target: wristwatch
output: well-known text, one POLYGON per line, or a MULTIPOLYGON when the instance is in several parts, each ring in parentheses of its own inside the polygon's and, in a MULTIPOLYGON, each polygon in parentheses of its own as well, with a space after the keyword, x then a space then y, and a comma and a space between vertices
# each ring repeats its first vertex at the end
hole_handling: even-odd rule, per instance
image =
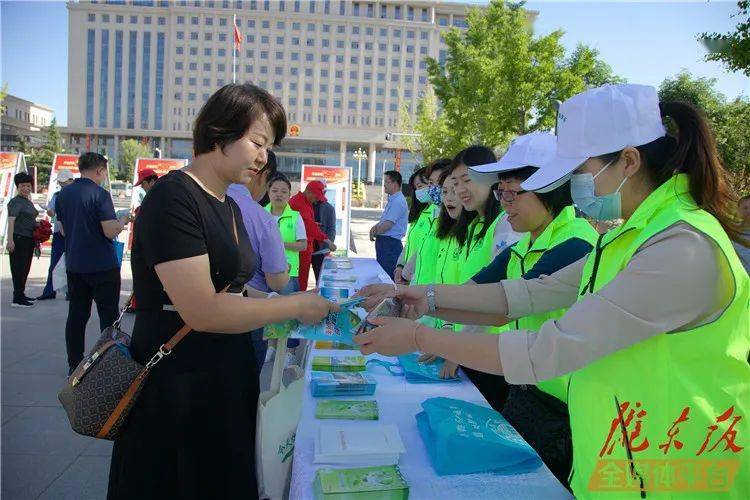
POLYGON ((435 288, 434 284, 429 284, 431 285, 427 285, 426 292, 427 301, 428 305, 428 312, 435 312, 437 308, 435 298, 435 288))

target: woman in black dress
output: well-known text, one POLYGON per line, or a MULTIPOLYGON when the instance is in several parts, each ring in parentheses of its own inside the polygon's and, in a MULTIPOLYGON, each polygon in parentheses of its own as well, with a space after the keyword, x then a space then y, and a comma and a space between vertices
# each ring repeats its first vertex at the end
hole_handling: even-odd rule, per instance
POLYGON ((245 183, 267 162, 267 150, 281 141, 286 131, 285 111, 268 92, 249 84, 224 86, 205 103, 194 125, 194 161, 182 171, 175 171, 161 178, 143 201, 135 234, 132 261, 135 294, 140 298, 130 347, 134 358, 143 364, 185 323, 195 329, 154 368, 130 416, 122 435, 115 441, 111 464, 108 499, 257 498, 254 457, 256 407, 259 390, 252 343, 245 332, 273 323, 294 318, 307 323, 318 322, 336 306, 313 293, 269 299, 253 299, 222 292, 230 283, 247 281, 255 270, 255 261, 237 204, 224 194, 230 183, 245 183))

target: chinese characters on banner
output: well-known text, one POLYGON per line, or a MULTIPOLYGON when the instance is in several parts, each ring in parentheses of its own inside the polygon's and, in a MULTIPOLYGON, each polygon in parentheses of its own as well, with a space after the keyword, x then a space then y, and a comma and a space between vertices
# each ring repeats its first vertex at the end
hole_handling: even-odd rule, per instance
POLYGON ((608 434, 599 452, 599 459, 589 481, 590 491, 607 492, 638 491, 642 489, 648 492, 666 491, 675 492, 726 492, 731 488, 740 466, 740 459, 733 456, 745 447, 735 426, 744 418, 731 406, 715 417, 714 421, 705 427, 703 440, 699 442, 690 442, 680 433, 686 426, 698 424, 691 417, 692 407, 686 406, 675 416, 671 426, 658 435, 646 436, 643 430, 648 417, 648 410, 639 402, 624 401, 618 406, 619 414, 612 420, 608 434), (639 458, 638 453, 655 447, 665 458, 639 458), (631 451, 632 459, 608 457, 626 457, 626 446, 631 451), (680 452, 680 458, 670 458, 675 452, 680 452))
POLYGON ((308 182, 316 180, 323 181, 326 186, 326 196, 330 204, 334 206, 336 217, 336 236, 335 243, 338 249, 336 253, 348 256, 350 248, 351 189, 351 169, 347 167, 310 165, 302 165, 300 190, 304 190, 308 182))

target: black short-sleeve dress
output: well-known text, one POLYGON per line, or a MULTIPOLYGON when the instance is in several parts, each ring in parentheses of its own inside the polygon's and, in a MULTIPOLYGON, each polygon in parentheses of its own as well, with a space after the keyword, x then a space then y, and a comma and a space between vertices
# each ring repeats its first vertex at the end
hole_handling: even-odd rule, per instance
MULTIPOLYGON (((254 455, 256 410, 259 388, 252 344, 247 334, 223 334, 192 331, 154 368, 127 422, 123 433, 114 443, 108 489, 108 499, 157 499, 257 498, 254 455)), ((223 202, 206 192, 187 173, 175 171, 161 178, 145 198, 140 210, 135 235, 131 262, 138 305, 131 346, 133 357, 143 364, 184 324, 178 314, 162 307, 171 304, 153 267, 160 263, 207 254, 210 262, 211 278, 217 293, 235 280, 240 281, 253 275, 256 261, 238 207, 229 196, 223 202), (239 246, 235 240, 233 219, 235 224, 239 246)))

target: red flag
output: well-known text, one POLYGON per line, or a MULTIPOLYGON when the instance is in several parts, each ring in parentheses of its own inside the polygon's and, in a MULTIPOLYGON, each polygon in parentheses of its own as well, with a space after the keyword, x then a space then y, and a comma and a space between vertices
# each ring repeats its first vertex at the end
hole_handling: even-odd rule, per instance
POLYGON ((239 50, 242 42, 242 36, 240 31, 236 23, 236 19, 235 17, 234 24, 234 39, 235 47, 238 51, 239 50))

